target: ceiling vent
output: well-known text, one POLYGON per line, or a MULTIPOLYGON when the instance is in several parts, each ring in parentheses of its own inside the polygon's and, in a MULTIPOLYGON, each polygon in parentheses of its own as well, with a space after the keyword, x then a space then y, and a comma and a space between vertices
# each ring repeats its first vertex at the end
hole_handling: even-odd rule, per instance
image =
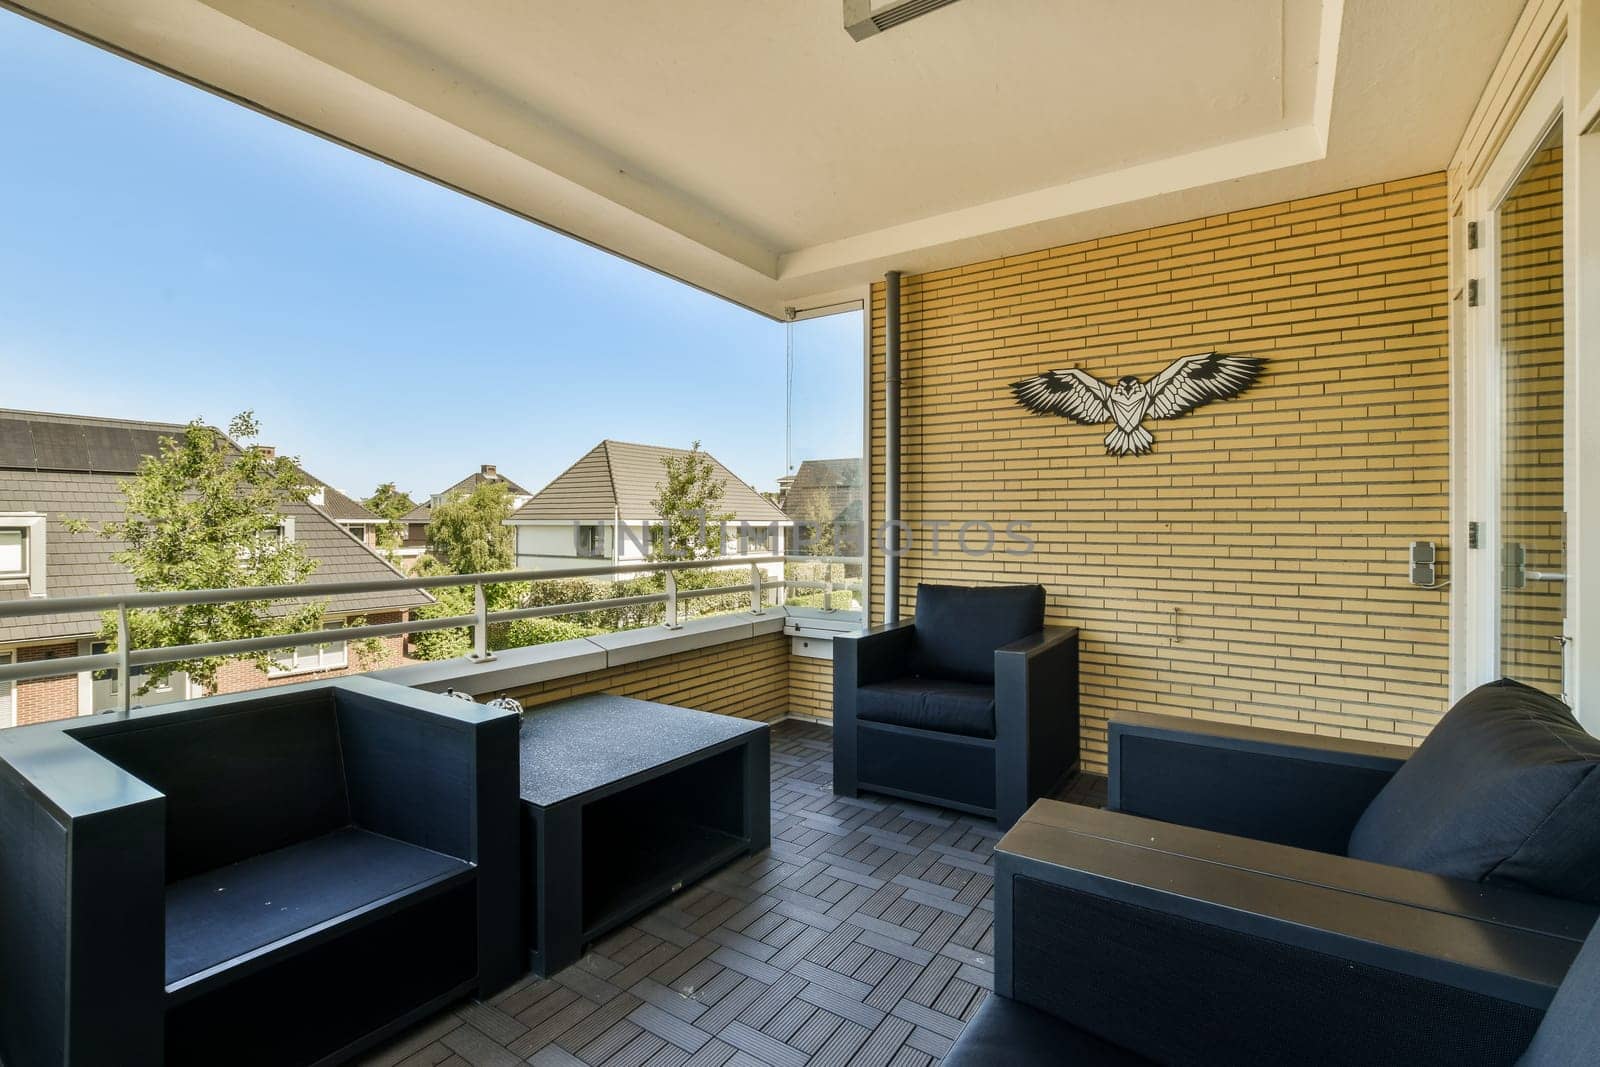
POLYGON ((918 17, 955 2, 955 0, 843 0, 845 29, 857 42, 891 29, 918 17))

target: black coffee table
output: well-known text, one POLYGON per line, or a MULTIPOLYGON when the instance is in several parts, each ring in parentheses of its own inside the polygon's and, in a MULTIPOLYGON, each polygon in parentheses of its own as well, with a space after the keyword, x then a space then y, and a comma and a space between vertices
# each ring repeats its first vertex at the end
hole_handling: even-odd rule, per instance
POLYGON ((575 698, 526 712, 521 727, 521 784, 525 900, 524 925, 532 970, 543 977, 579 959, 585 945, 740 855, 766 848, 770 844, 769 728, 762 723, 629 698, 601 694, 575 698))

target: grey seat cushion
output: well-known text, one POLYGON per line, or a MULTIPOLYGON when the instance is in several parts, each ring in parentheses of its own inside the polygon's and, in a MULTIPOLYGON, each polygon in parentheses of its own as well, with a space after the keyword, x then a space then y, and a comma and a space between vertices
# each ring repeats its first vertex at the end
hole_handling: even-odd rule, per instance
POLYGON ((935 731, 987 738, 995 737, 993 685, 925 678, 904 678, 888 682, 861 687, 857 696, 857 716, 864 720, 935 731))
POLYGON ((997 649, 1043 630, 1046 593, 1040 585, 1014 585, 979 587, 919 584, 916 599, 912 672, 923 677, 992 684, 994 679, 994 654, 997 649))
POLYGON ((1590 903, 1600 903, 1600 742, 1584 731, 1561 701, 1514 681, 1504 680, 1480 687, 1459 700, 1368 807, 1354 829, 1347 850, 1350 857, 1475 881, 1507 885, 1590 903))

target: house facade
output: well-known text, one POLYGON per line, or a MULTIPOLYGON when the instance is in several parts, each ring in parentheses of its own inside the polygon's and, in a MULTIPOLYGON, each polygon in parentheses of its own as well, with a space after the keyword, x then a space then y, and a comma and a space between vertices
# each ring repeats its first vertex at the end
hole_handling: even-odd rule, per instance
MULTIPOLYGON (((518 569, 574 569, 605 564, 619 565, 649 560, 662 521, 654 504, 666 475, 664 461, 689 455, 688 450, 607 440, 599 443, 516 511, 509 523, 516 529, 516 565, 518 569)), ((718 508, 729 517, 724 533, 724 553, 729 559, 782 554, 788 539, 789 519, 783 511, 707 453, 724 494, 718 508)), ((781 564, 768 564, 763 567, 771 575, 781 574, 781 564)))
MULTIPOLYGON (((134 592, 133 577, 111 557, 125 545, 97 534, 101 524, 124 516, 120 482, 136 471, 143 458, 160 450, 162 440, 185 432, 181 425, 0 410, 0 600, 134 592)), ((282 515, 282 535, 299 543, 318 565, 307 585, 337 581, 382 580, 398 573, 362 538, 318 504, 315 489, 308 503, 287 502, 282 515)), ((104 711, 118 705, 120 680, 111 672, 83 672, 14 683, 0 681, 0 728, 104 711)), ((403 637, 382 638, 382 654, 362 660, 339 639, 274 654, 274 668, 265 675, 249 662, 229 662, 221 669, 217 692, 234 692, 404 663, 403 637)), ((0 664, 54 659, 106 651, 98 614, 70 614, 9 619, 0 624, 0 664)), ((357 618, 373 624, 401 621, 429 600, 421 593, 406 591, 329 597, 325 619, 330 632, 357 618)), ((205 694, 197 682, 176 673, 161 688, 133 696, 135 706, 163 704, 205 694)), ((143 671, 133 668, 136 685, 143 671)))

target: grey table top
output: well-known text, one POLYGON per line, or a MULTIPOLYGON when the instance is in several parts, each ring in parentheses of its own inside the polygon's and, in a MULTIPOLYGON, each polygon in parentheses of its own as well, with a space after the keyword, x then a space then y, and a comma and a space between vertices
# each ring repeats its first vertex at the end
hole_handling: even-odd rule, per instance
POLYGON ((597 694, 569 699, 525 712, 520 729, 520 794, 523 801, 544 808, 642 772, 647 771, 739 737, 768 729, 764 723, 619 696, 597 694))

